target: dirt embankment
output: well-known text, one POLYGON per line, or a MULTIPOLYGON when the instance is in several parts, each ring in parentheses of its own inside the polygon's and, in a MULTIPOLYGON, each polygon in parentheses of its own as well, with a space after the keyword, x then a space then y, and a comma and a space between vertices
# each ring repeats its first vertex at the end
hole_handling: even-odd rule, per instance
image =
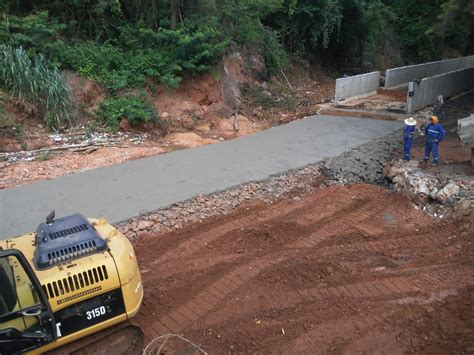
POLYGON ((148 341, 165 333, 181 334, 211 353, 325 353, 329 351, 352 353, 360 351, 397 353, 470 352, 473 348, 472 320, 474 316, 471 231, 473 227, 472 216, 446 222, 436 222, 418 210, 403 196, 366 185, 322 188, 300 199, 285 200, 272 204, 250 201, 232 214, 189 225, 178 231, 146 235, 134 243, 142 272, 146 295, 142 309, 134 321, 144 332, 148 341))

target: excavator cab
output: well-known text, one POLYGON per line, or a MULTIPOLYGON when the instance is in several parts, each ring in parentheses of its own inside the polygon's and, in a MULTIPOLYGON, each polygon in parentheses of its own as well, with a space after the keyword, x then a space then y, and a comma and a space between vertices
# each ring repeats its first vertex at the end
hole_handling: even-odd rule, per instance
POLYGON ((46 222, 39 225, 36 232, 0 240, 0 355, 20 353, 39 354, 75 342, 87 349, 89 341, 88 337, 123 324, 137 313, 143 300, 143 288, 136 258, 130 241, 113 226, 104 219, 85 218, 79 214, 71 215, 54 220, 54 213, 47 217, 46 222))
POLYGON ((46 297, 36 276, 23 254, 19 250, 12 249, 6 251, 0 250, 0 355, 7 354, 23 353, 43 346, 54 341, 56 337, 56 331, 51 309, 46 297))

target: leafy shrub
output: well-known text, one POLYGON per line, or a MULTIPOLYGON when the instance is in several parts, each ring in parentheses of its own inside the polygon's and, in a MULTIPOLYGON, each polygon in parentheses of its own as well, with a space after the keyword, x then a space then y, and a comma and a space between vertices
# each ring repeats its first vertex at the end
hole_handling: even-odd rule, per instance
POLYGON ((103 123, 112 131, 118 131, 121 119, 126 118, 130 124, 134 125, 143 122, 153 122, 158 120, 158 115, 155 109, 143 98, 131 96, 129 97, 110 97, 100 104, 97 110, 96 115, 99 122, 103 123))
POLYGON ((36 106, 47 126, 55 128, 59 128, 70 123, 71 96, 70 90, 63 77, 57 69, 51 69, 42 55, 37 55, 32 63, 22 47, 15 49, 9 46, 0 45, 0 86, 5 92, 21 101, 25 101, 36 106))
MULTIPOLYGON (((211 28, 193 31, 175 30, 177 31, 163 30, 156 32, 148 29, 125 26, 121 29, 121 34, 116 40, 105 43, 87 42, 80 42, 62 48, 62 54, 58 56, 57 60, 63 67, 72 69, 89 78, 98 82, 113 92, 128 87, 144 85, 147 77, 155 78, 165 85, 172 87, 177 87, 185 73, 200 73, 208 70, 217 59, 221 57, 225 50, 228 42, 219 40, 219 32, 211 28)), ((57 48, 54 53, 61 52, 57 48)))
POLYGON ((127 59, 125 53, 119 48, 106 44, 99 44, 91 42, 81 42, 74 45, 66 46, 62 54, 58 59, 62 67, 73 69, 82 75, 99 83, 112 90, 118 90, 128 86, 129 82, 126 69, 127 59))
POLYGON ((265 62, 268 75, 270 76, 278 72, 279 70, 284 68, 288 63, 288 59, 287 54, 281 43, 276 31, 266 28, 265 31, 265 35, 263 45, 263 55, 265 62))
POLYGON ((226 34, 230 37, 237 43, 241 45, 253 46, 258 49, 264 36, 264 28, 261 19, 271 15, 282 8, 284 1, 280 0, 263 0, 259 1, 249 0, 243 0, 239 1, 231 0, 223 0, 219 6, 218 11, 219 21, 226 34))
POLYGON ((251 83, 246 83, 241 86, 241 90, 243 95, 243 103, 250 107, 259 107, 266 111, 274 109, 278 109, 291 111, 295 109, 298 103, 298 98, 296 94, 288 88, 287 84, 279 81, 274 81, 267 89, 251 83))
POLYGON ((35 157, 35 161, 41 162, 50 160, 52 157, 52 153, 49 151, 43 151, 45 152, 41 152, 35 157))
POLYGON ((0 30, 0 41, 15 47, 20 47, 27 48, 28 54, 33 57, 39 53, 49 53, 51 48, 60 40, 60 34, 67 26, 59 23, 54 20, 49 18, 47 11, 40 11, 23 17, 11 16, 5 17, 0 30))

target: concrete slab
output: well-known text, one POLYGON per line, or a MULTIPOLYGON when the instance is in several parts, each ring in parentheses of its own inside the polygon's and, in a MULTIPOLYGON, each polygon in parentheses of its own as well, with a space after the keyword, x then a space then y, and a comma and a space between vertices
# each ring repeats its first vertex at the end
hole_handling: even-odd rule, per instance
POLYGON ((79 212, 86 216, 106 217, 110 222, 118 222, 137 215, 143 210, 148 211, 159 209, 190 198, 200 193, 208 194, 226 189, 246 182, 260 180, 333 157, 367 142, 388 134, 401 127, 401 123, 357 118, 324 116, 314 116, 242 138, 197 148, 174 152, 50 180, 0 191, 0 239, 33 231, 51 210, 55 209, 57 217, 79 212))

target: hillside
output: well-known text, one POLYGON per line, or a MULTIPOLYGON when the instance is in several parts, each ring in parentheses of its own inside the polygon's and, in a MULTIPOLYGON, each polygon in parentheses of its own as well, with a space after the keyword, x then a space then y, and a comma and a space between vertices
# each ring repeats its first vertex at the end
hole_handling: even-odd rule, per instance
POLYGON ((55 3, 47 1, 7 1, 0 5, 4 20, 0 28, 0 154, 2 167, 9 177, 0 187, 4 188, 183 148, 213 143, 249 134, 317 112, 316 104, 332 100, 335 77, 339 75, 472 53, 472 6, 462 0, 423 2, 406 1, 308 0, 223 1, 207 0, 194 1, 180 0, 161 1, 93 0, 55 3), (432 18, 439 18, 441 22, 433 23, 432 18), (449 21, 455 16, 456 24, 449 21))

